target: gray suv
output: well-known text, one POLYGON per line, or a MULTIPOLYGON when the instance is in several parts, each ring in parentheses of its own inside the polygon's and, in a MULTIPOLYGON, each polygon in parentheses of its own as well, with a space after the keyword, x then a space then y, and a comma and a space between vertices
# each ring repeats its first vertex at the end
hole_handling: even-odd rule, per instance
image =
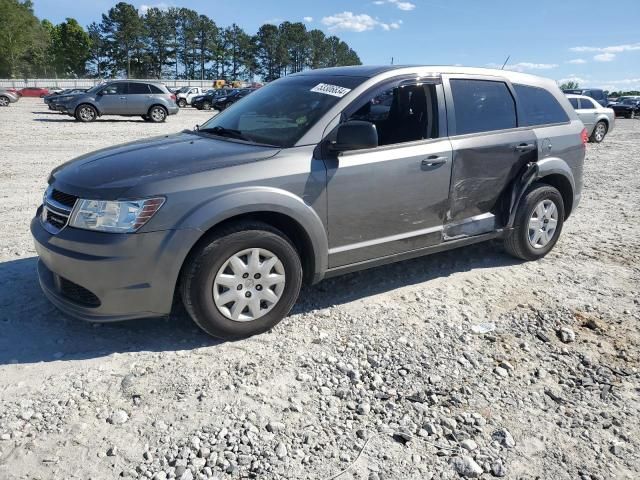
POLYGON ((179 109, 175 102, 176 97, 162 83, 128 80, 106 82, 96 86, 83 93, 58 96, 55 101, 55 109, 74 117, 80 122, 91 122, 103 115, 140 116, 146 121, 155 122, 164 122, 168 116, 178 113, 179 109))
POLYGON ((97 322, 168 315, 177 292, 194 322, 211 335, 230 339, 269 330, 291 311, 303 283, 316 283, 327 277, 493 239, 502 239, 508 252, 523 260, 540 259, 554 247, 565 221, 580 202, 587 133, 572 106, 553 81, 516 72, 456 67, 358 66, 301 72, 270 83, 192 131, 139 141, 84 155, 55 169, 31 227, 39 258, 38 269, 42 289, 53 303, 68 314, 97 322))

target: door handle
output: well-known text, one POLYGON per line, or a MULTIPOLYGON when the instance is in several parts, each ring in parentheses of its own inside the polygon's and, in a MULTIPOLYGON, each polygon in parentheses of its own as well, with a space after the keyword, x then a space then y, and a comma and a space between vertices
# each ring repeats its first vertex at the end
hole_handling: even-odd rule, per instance
POLYGON ((421 165, 425 167, 432 167, 441 165, 446 163, 448 159, 447 157, 440 157, 434 155, 422 160, 421 165))
POLYGON ((121 96, 118 98, 125 100, 126 98, 126 96, 121 96))
POLYGON ((515 151, 516 150, 520 152, 525 152, 533 150, 535 148, 535 144, 533 144, 521 143, 515 147, 515 151))

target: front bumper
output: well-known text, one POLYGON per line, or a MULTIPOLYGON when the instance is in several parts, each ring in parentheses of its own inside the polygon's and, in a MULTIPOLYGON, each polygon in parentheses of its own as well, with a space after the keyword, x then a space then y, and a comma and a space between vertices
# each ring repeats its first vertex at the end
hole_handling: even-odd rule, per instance
POLYGON ((116 234, 96 232, 66 227, 53 235, 44 228, 38 214, 31 222, 31 230, 39 257, 38 272, 41 287, 52 303, 65 313, 84 320, 106 322, 168 315, 171 310, 175 288, 181 266, 191 246, 196 242, 200 235, 198 230, 189 229, 129 234, 116 234))

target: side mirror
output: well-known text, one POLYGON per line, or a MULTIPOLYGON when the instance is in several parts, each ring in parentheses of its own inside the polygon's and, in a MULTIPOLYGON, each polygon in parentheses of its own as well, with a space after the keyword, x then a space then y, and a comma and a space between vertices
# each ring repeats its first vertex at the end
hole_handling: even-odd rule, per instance
POLYGON ((378 146, 378 136, 376 126, 371 122, 356 120, 352 120, 338 126, 336 134, 336 140, 330 144, 330 149, 335 152, 374 148, 378 146))

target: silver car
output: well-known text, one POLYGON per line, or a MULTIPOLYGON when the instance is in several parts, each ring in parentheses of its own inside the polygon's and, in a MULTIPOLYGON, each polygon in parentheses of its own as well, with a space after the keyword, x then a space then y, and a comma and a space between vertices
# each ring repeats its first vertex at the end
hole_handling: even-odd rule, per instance
POLYGON ((583 95, 579 95, 567 94, 569 101, 584 124, 591 142, 599 143, 603 141, 606 135, 613 130, 615 123, 615 113, 613 109, 602 106, 591 98, 583 95))
POLYGON ((17 93, 3 89, 0 89, 0 107, 4 107, 9 106, 10 103, 14 103, 18 101, 20 97, 17 93))
POLYGON ((160 82, 124 80, 105 82, 96 86, 81 94, 60 96, 56 101, 56 110, 64 112, 82 122, 91 122, 102 115, 141 116, 145 121, 156 122, 164 122, 168 115, 178 114, 179 109, 175 102, 176 97, 160 82))

